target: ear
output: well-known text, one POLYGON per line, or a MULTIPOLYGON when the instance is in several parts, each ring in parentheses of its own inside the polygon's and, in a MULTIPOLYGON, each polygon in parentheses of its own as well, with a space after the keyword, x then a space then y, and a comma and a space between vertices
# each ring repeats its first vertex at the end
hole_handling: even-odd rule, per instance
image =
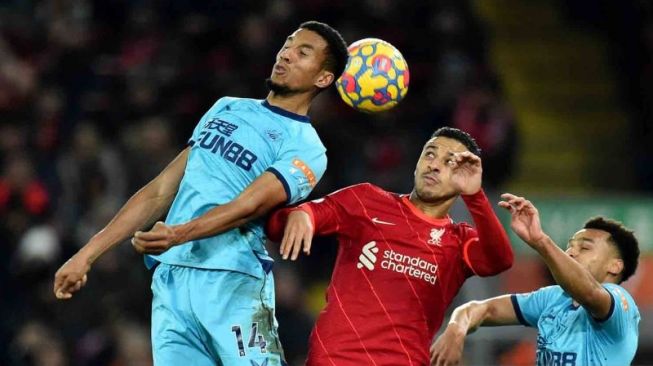
POLYGON ((327 87, 332 84, 335 80, 335 77, 333 73, 329 71, 324 70, 319 73, 317 78, 314 84, 317 88, 323 89, 327 87))
POLYGON ((607 269, 608 273, 616 277, 617 277, 623 272, 624 268, 624 264, 622 259, 616 258, 612 258, 608 264, 608 268, 607 269))

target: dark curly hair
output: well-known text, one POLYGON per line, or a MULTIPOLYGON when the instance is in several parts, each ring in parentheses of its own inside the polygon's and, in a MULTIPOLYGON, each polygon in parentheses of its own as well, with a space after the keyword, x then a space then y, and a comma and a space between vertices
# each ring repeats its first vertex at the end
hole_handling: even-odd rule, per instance
POLYGON ((633 231, 624 226, 623 223, 599 216, 591 218, 584 224, 583 228, 588 229, 594 229, 604 231, 610 234, 609 242, 617 248, 624 265, 621 275, 620 283, 625 281, 635 273, 638 264, 638 260, 640 253, 638 242, 633 231))
POLYGON ((298 27, 301 29, 306 29, 314 32, 321 36, 327 43, 327 56, 323 65, 326 70, 333 72, 336 80, 343 73, 348 61, 348 56, 347 45, 340 33, 330 26, 324 23, 316 21, 308 21, 303 23, 298 27))
POLYGON ((478 145, 474 138, 468 133, 456 128, 448 127, 441 127, 432 134, 431 138, 442 136, 456 140, 463 144, 469 151, 476 155, 480 157, 481 153, 481 150, 478 145))

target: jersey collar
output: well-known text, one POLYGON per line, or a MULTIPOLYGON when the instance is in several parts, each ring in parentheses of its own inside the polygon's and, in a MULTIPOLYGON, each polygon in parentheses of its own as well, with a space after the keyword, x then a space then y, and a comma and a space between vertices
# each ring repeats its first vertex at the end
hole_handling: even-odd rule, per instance
POLYGON ((453 222, 448 214, 445 218, 434 218, 427 215, 414 205, 409 199, 409 195, 402 195, 401 198, 402 202, 410 209, 413 214, 417 216, 421 219, 427 222, 437 226, 444 226, 453 222))
POLYGON ((271 111, 275 113, 294 120, 305 123, 310 123, 310 119, 308 116, 304 115, 297 114, 283 109, 279 107, 271 105, 267 100, 263 100, 262 105, 271 111))

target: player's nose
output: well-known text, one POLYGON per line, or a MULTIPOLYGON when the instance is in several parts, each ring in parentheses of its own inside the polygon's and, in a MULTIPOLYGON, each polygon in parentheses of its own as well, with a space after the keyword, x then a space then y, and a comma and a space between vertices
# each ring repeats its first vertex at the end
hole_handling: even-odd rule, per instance
POLYGON ((289 47, 287 48, 283 48, 279 53, 279 59, 280 59, 288 63, 289 63, 291 59, 291 55, 292 55, 289 47))
POLYGON ((570 257, 575 259, 577 255, 577 251, 572 248, 568 248, 566 251, 566 252, 570 257))
POLYGON ((427 163, 428 170, 430 171, 434 171, 439 173, 441 170, 442 166, 441 162, 438 161, 438 159, 433 159, 427 163))

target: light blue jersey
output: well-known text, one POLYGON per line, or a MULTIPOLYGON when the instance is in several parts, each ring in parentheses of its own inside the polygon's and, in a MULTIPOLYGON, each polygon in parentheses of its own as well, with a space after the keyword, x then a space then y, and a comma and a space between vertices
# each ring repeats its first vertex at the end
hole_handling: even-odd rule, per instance
MULTIPOLYGON (((189 142, 191 148, 183 178, 166 220, 169 225, 185 223, 220 205, 230 202, 265 171, 275 174, 282 183, 287 195, 289 204, 305 199, 325 172, 327 163, 326 150, 307 117, 295 114, 271 105, 264 100, 225 97, 218 100, 200 120, 189 142)), ((148 267, 153 266, 156 261, 172 265, 209 269, 231 270, 262 278, 271 260, 264 247, 265 239, 263 228, 265 222, 261 219, 212 237, 192 241, 174 247, 161 255, 146 257, 148 267)))
POLYGON ((526 294, 512 295, 511 300, 517 316, 522 325, 538 328, 537 351, 537 365, 565 366, 598 365, 614 366, 629 365, 634 357, 638 343, 638 327, 640 315, 634 300, 626 290, 615 284, 603 284, 613 298, 609 313, 605 319, 601 320, 594 319, 582 306, 575 306, 571 297, 559 286, 551 286, 526 294))

